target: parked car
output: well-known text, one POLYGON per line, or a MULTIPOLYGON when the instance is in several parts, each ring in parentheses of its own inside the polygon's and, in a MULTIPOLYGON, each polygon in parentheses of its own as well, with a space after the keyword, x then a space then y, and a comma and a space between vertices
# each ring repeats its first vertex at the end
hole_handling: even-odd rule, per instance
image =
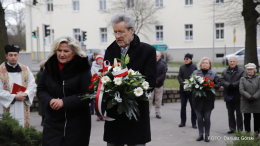
MULTIPOLYGON (((243 48, 234 53, 226 55, 223 57, 222 64, 225 65, 225 61, 226 61, 226 65, 228 65, 228 61, 231 56, 235 56, 236 57, 238 61, 238 65, 241 66, 245 65, 244 64, 245 49, 246 48, 243 48)), ((259 64, 260 62, 260 47, 257 47, 258 59, 259 64)))
POLYGON ((86 49, 86 53, 88 57, 89 56, 93 55, 94 52, 97 51, 101 52, 101 54, 104 58, 105 53, 105 49, 86 49))

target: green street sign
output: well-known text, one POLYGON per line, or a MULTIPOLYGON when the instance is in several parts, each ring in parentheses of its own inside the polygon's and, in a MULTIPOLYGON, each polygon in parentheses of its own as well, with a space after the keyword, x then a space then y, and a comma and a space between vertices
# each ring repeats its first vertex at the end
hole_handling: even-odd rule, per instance
POLYGON ((153 45, 156 49, 156 51, 166 51, 168 47, 167 45, 153 45))

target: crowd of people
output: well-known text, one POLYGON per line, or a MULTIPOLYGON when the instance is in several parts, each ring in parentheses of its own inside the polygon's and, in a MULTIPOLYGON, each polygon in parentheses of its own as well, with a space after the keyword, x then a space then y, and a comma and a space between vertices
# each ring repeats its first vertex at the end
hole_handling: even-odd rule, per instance
MULTIPOLYGON (((112 17, 111 22, 114 32, 115 40, 106 50, 104 57, 97 51, 89 57, 81 49, 80 43, 72 37, 66 36, 55 40, 48 60, 40 62, 40 71, 37 75, 37 96, 39 100, 39 113, 42 117, 43 135, 43 146, 85 145, 89 145, 89 141, 91 130, 91 114, 97 114, 97 121, 105 121, 104 128, 104 141, 107 142, 107 146, 122 146, 126 144, 129 146, 144 146, 151 141, 150 116, 154 99, 156 118, 161 119, 161 108, 163 96, 164 84, 166 73, 168 69, 166 61, 161 58, 161 53, 157 51, 149 44, 141 42, 138 36, 134 33, 135 29, 135 21, 131 15, 123 13, 119 13, 112 17), (88 88, 91 83, 92 74, 99 74, 105 60, 113 64, 115 58, 121 58, 121 53, 125 56, 128 54, 130 58, 127 68, 138 71, 145 76, 145 79, 153 89, 149 89, 150 96, 149 101, 137 101, 140 114, 139 121, 129 120, 125 114, 118 114, 116 106, 106 110, 106 103, 102 104, 103 109, 100 114, 95 107, 94 100, 89 99, 81 100, 80 96, 87 94, 92 94, 94 91, 88 88), (110 121, 104 119, 104 114, 116 120, 110 121)), ((212 110, 214 109, 215 96, 212 92, 207 91, 205 96, 199 97, 194 96, 192 92, 184 90, 184 81, 192 75, 208 77, 214 82, 216 91, 222 86, 224 87, 224 99, 228 112, 229 134, 245 129, 246 132, 251 132, 251 113, 253 113, 254 119, 254 131, 259 133, 260 119, 260 77, 256 72, 256 65, 252 63, 245 64, 245 70, 237 65, 237 58, 233 56, 229 58, 229 67, 223 71, 220 78, 212 69, 211 60, 207 57, 203 57, 196 66, 192 61, 194 55, 187 53, 184 57, 185 64, 180 67, 178 78, 180 85, 181 111, 180 113, 181 121, 178 127, 185 127, 187 118, 186 113, 187 102, 190 101, 191 111, 191 118, 192 128, 198 129, 199 135, 197 141, 203 140, 209 142, 210 129, 211 125, 210 119, 212 110), (244 127, 243 124, 243 114, 244 116, 244 127)), ((13 46, 7 45, 5 49, 7 61, 0 65, 0 114, 9 113, 18 120, 20 125, 25 126, 30 125, 30 110, 29 106, 32 104, 36 88, 34 76, 28 67, 17 62, 19 57, 19 48, 13 46), (12 92, 15 84, 24 87, 25 91, 12 92)))

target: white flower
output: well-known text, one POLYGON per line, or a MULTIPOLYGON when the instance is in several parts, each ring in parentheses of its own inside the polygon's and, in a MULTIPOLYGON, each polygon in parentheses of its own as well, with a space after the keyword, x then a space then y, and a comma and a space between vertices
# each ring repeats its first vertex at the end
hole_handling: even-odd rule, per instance
POLYGON ((197 84, 196 83, 195 88, 199 88, 199 85, 197 84))
POLYGON ((105 84, 110 81, 110 78, 107 76, 103 76, 101 80, 101 82, 105 84))
POLYGON ((113 80, 116 85, 121 85, 122 82, 122 78, 120 77, 116 77, 118 78, 114 78, 114 80, 113 80))
POLYGON ((141 87, 137 87, 139 88, 134 89, 134 94, 138 97, 142 95, 143 95, 143 89, 141 87))
POLYGON ((200 87, 200 90, 202 90, 202 87, 200 87))
POLYGON ((187 88, 189 84, 184 84, 184 89, 186 89, 187 88))
POLYGON ((195 80, 192 78, 190 78, 191 83, 193 81, 195 80))
POLYGON ((201 77, 198 79, 200 84, 202 84, 204 81, 205 80, 201 77))
POLYGON ((118 67, 114 67, 113 70, 115 72, 117 72, 121 70, 121 68, 117 66, 118 67))
POLYGON ((149 88, 149 83, 145 81, 142 83, 143 88, 146 90, 149 88))
POLYGON ((130 69, 128 71, 128 76, 131 72, 131 75, 135 75, 136 73, 134 70, 130 69))
POLYGON ((122 102, 122 98, 121 98, 117 96, 116 95, 115 100, 118 102, 122 102))

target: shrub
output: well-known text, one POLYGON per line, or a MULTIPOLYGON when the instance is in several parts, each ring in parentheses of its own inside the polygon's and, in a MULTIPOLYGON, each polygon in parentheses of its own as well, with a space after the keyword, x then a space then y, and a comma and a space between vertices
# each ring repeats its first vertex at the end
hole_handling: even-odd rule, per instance
POLYGON ((27 127, 20 126, 18 121, 12 117, 11 116, 9 112, 8 114, 6 114, 0 115, 0 118, 2 115, 2 120, 0 120, 0 146, 41 146, 42 142, 42 132, 38 132, 33 126, 25 126, 27 127))
POLYGON ((240 132, 235 132, 235 136, 239 138, 239 140, 235 140, 229 141, 226 142, 228 146, 260 146, 260 142, 258 138, 257 140, 257 137, 258 133, 251 134, 247 132, 243 132, 239 131, 240 132), (248 137, 253 137, 253 140, 245 140, 245 138, 250 138, 248 137))

